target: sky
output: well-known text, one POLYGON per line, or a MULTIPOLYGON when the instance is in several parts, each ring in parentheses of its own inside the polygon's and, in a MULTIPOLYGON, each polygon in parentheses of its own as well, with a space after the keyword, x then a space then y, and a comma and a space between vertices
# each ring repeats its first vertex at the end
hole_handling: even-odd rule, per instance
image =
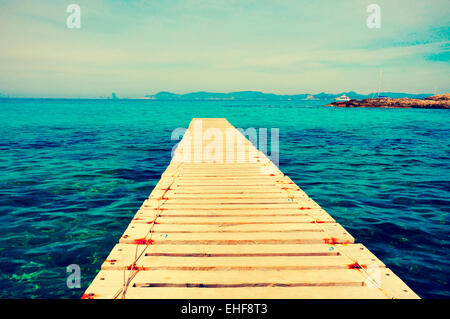
POLYGON ((378 90, 380 75, 382 70, 381 91, 416 93, 450 93, 450 44, 450 0, 338 0, 272 0, 156 0, 152 1, 126 0, 0 0, 0 95, 20 97, 68 97, 95 98, 116 92, 119 97, 134 98, 163 91, 182 93, 197 91, 224 92, 254 90, 269 93, 286 94, 353 91, 366 94, 378 90), (67 6, 74 3, 81 7, 81 29, 70 29, 66 26, 67 6), (381 8, 381 28, 367 28, 367 6, 374 3, 381 8))

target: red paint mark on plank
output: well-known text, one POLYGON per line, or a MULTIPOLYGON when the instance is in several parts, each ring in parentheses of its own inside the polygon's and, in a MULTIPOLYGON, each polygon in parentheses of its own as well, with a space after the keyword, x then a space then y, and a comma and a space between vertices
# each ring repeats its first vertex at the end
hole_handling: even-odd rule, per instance
POLYGON ((325 238, 324 240, 325 244, 332 244, 330 245, 336 244, 338 243, 338 239, 333 237, 329 237, 331 238, 325 238))
POLYGON ((133 270, 142 271, 146 271, 150 269, 149 267, 138 266, 134 265, 131 265, 127 267, 127 270, 133 270))
POLYGON ((355 263, 347 265, 347 268, 350 269, 358 269, 367 268, 367 266, 365 265, 360 265, 359 263, 355 262, 355 263))
POLYGON ((140 238, 141 239, 136 239, 131 243, 136 244, 140 244, 149 245, 153 244, 154 240, 150 239, 140 238))

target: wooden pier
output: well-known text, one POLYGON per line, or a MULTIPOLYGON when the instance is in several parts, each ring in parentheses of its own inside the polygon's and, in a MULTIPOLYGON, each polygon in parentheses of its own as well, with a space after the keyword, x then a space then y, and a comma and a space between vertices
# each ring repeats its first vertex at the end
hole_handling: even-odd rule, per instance
POLYGON ((267 157, 226 120, 227 119, 193 119, 175 152, 171 162, 151 194, 141 207, 101 267, 100 271, 84 294, 82 298, 139 298, 162 299, 180 298, 184 299, 213 298, 227 299, 240 298, 244 299, 265 298, 419 298, 413 291, 362 244, 355 244, 352 236, 314 201, 309 197, 267 157))

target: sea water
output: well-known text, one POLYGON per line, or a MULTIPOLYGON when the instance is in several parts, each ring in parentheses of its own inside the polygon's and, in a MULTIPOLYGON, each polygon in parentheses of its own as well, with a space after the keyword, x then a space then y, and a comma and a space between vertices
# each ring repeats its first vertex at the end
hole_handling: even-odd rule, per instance
POLYGON ((378 257, 423 298, 450 298, 449 280, 450 268, 449 248, 450 174, 450 112, 446 110, 347 108, 324 107, 327 101, 195 101, 2 99, 0 106, 0 298, 79 298, 99 270, 100 266, 120 237, 142 202, 151 192, 170 160, 171 151, 176 142, 170 139, 174 128, 187 127, 193 117, 225 117, 237 128, 279 128, 279 153, 280 169, 294 180, 301 188, 378 257), (81 288, 68 288, 66 266, 78 264, 81 270, 81 288))

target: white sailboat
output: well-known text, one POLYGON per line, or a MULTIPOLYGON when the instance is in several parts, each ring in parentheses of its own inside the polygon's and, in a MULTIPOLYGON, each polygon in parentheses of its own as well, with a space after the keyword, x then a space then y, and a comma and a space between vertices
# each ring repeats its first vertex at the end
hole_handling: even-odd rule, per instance
POLYGON ((343 102, 350 101, 350 98, 344 94, 340 96, 336 98, 335 97, 335 101, 343 102))

